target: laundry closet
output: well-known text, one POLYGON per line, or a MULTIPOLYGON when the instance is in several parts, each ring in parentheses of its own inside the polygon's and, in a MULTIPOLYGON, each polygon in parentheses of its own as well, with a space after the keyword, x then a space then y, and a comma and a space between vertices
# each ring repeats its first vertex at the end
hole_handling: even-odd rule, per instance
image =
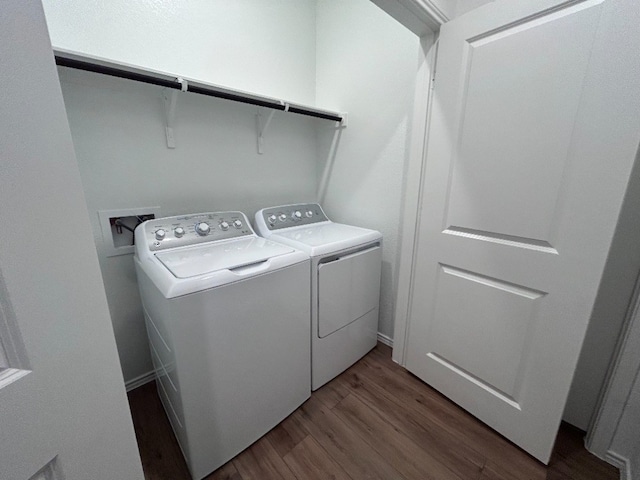
MULTIPOLYGON (((228 100, 183 92, 63 66, 58 69, 125 382, 130 390, 154 378, 129 240, 131 235, 109 223, 109 217, 140 215, 171 216, 189 212, 239 210, 251 217, 263 206, 319 201, 331 219, 380 231, 384 235, 378 340, 395 347, 394 360, 406 365, 409 322, 415 310, 416 259, 431 246, 419 247, 425 187, 426 155, 433 139, 424 142, 434 105, 431 93, 436 55, 435 35, 410 1, 327 0, 194 2, 189 7, 170 2, 59 2, 43 0, 53 49, 206 82, 237 91, 334 112, 344 119, 339 122, 268 109, 228 100)), ((637 218, 637 189, 632 181, 625 199, 563 418, 584 430, 589 427, 634 287, 640 259, 632 244, 640 235, 629 227, 637 218)), ((536 240, 524 248, 556 255, 555 246, 533 233, 526 233, 534 215, 522 221, 522 233, 492 236, 488 228, 444 225, 452 237, 523 246, 528 237, 536 240)), ((455 282, 470 281, 535 302, 549 292, 448 265, 442 270, 455 282)), ((488 1, 432 2, 432 18, 460 18, 488 1)), ((575 6, 575 18, 594 13, 593 26, 598 25, 597 1, 575 6)), ((489 186, 493 173, 469 170, 489 186)), ((617 194, 621 199, 628 176, 621 172, 617 194)), ((517 403, 502 387, 495 390, 512 406, 517 403)), ((457 373, 478 384, 478 377, 460 368, 457 373)), ((584 43, 595 41, 593 32, 584 27, 584 43)), ((529 323, 513 334, 534 335, 529 323)), ((459 218, 469 219, 462 206, 453 204, 459 218)), ((496 212, 499 199, 483 206, 496 212)), ((438 356, 439 367, 453 368, 438 356)), ((496 297, 496 302, 511 303, 511 298, 496 297)), ((456 290, 454 282, 438 288, 456 290)), ((450 188, 464 189, 463 180, 450 188)))

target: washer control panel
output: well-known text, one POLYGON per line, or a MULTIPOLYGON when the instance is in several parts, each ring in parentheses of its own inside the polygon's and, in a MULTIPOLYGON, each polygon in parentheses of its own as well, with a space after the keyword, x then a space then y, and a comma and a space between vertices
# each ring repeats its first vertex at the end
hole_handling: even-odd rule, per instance
POLYGON ((245 215, 241 212, 231 211, 233 212, 217 212, 175 216, 156 219, 145 222, 137 228, 144 228, 144 236, 147 240, 149 250, 155 251, 184 246, 250 235, 255 235, 245 215))
POLYGON ((265 223, 269 230, 274 230, 296 226, 305 225, 327 221, 328 219, 319 204, 314 203, 310 204, 300 204, 285 206, 275 207, 264 209, 262 213, 265 223))

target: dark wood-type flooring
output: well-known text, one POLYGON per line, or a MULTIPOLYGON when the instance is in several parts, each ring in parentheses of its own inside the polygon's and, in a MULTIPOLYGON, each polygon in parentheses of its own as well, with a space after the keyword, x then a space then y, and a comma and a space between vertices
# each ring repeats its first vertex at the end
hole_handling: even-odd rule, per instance
MULTIPOLYGON (((588 453, 583 446, 582 433, 567 425, 562 425, 549 467, 544 466, 399 366, 392 362, 390 349, 380 343, 373 351, 344 373, 314 393, 308 401, 261 439, 208 477, 207 480, 332 479, 506 480, 512 479, 586 480, 619 478, 618 470, 588 453)), ((155 384, 151 383, 130 392, 129 399, 146 480, 185 480, 190 478, 187 468, 155 390, 155 384)))

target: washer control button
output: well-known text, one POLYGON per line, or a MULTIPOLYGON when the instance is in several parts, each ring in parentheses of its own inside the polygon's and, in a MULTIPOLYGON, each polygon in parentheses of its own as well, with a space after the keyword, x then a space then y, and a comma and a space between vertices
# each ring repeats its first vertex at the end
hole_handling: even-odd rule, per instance
POLYGON ((224 231, 228 230, 229 226, 228 222, 224 221, 220 223, 220 228, 224 231))
POLYGON ((243 225, 241 220, 235 220, 233 223, 234 227, 238 229, 240 229, 243 225))
POLYGON ((287 215, 283 213, 281 213, 278 218, 282 222, 286 221, 287 217, 287 215))
POLYGON ((196 224, 195 229, 198 234, 202 236, 206 236, 210 231, 210 227, 208 223, 204 222, 200 222, 196 224))
POLYGON ((181 238, 185 233, 185 231, 183 227, 176 227, 174 230, 174 234, 177 238, 181 238))
POLYGON ((297 210, 293 212, 292 215, 293 220, 298 221, 302 218, 302 213, 298 210, 297 210))
POLYGON ((166 231, 163 229, 161 228, 155 231, 155 238, 160 241, 164 239, 166 235, 166 231))
POLYGON ((272 225, 276 223, 277 219, 276 215, 272 214, 270 215, 269 215, 267 219, 270 224, 272 225))
POLYGON ((311 218, 313 215, 313 211, 309 210, 307 211, 306 211, 305 215, 307 218, 311 218))

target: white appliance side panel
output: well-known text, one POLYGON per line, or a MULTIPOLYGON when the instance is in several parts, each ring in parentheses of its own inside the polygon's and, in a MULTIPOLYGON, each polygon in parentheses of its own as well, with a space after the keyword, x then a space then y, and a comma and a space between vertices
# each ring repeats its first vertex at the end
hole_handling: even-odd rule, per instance
POLYGON ((377 246, 369 249, 341 257, 336 260, 318 265, 318 328, 317 335, 321 338, 325 337, 342 328, 373 310, 378 308, 379 302, 381 267, 381 247, 377 246))
POLYGON ((187 462, 194 478, 202 478, 238 454, 283 420, 310 396, 311 279, 310 260, 289 267, 216 288, 169 300, 166 324, 170 327, 176 362, 188 441, 187 462))

